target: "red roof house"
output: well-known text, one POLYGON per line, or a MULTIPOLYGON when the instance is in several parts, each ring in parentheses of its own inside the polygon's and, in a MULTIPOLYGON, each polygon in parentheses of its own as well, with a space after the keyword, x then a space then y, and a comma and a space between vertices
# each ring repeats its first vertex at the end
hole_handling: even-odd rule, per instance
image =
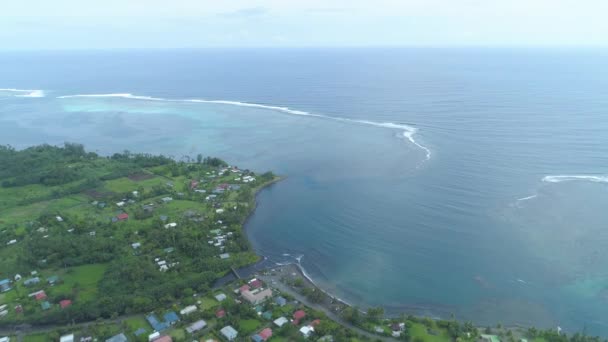
POLYGON ((245 284, 246 285, 244 285, 239 288, 239 292, 242 293, 246 291, 249 291, 250 290, 250 286, 245 284))
POLYGON ((306 314, 303 310, 299 310, 295 312, 294 312, 293 316, 294 320, 293 323, 296 325, 298 325, 301 319, 303 319, 306 315, 306 314))
POLYGON ((118 215, 117 214, 117 219, 123 221, 123 220, 127 220, 129 217, 130 216, 126 213, 122 213, 118 215))
POLYGON ((269 328, 264 328, 259 334, 260 338, 261 336, 264 341, 265 341, 272 337, 272 330, 269 328))
POLYGON ((256 279, 249 282, 250 287, 256 289, 254 288, 258 288, 262 287, 263 283, 260 280, 256 279))
POLYGON ((35 296, 35 299, 38 300, 43 300, 47 298, 47 296, 45 292, 43 291, 38 292, 35 296))
POLYGON ((217 313, 215 314, 217 318, 221 318, 225 317, 226 313, 225 310, 221 309, 215 312, 217 313))
POLYGON ((173 341, 171 337, 167 335, 164 335, 154 340, 156 342, 171 342, 173 341))
POLYGON ((194 180, 193 179, 190 183, 190 188, 193 189, 197 188, 199 184, 199 182, 194 180))
POLYGON ((73 303, 71 302, 73 301, 65 299, 67 300, 61 300, 59 303, 62 309, 64 309, 68 307, 73 303))
POLYGON ((314 327, 315 326, 319 325, 321 323, 320 319, 316 319, 312 321, 310 325, 314 327))

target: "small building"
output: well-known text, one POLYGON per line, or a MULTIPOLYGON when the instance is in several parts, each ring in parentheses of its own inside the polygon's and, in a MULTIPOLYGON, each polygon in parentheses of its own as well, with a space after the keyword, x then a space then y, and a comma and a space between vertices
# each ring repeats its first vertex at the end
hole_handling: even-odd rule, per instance
POLYGON ((228 253, 224 253, 219 255, 220 259, 226 259, 230 258, 230 254, 228 253))
POLYGON ((119 221, 123 221, 128 220, 129 216, 127 213, 122 213, 116 216, 116 217, 119 221))
POLYGON ((22 278, 23 277, 19 274, 17 274, 14 276, 14 280, 16 281, 20 281, 22 278))
POLYGON ((197 309, 198 308, 194 305, 191 305, 184 308, 185 309, 180 310, 180 315, 184 316, 196 311, 197 309))
POLYGON ((224 309, 220 309, 216 311, 215 315, 217 318, 221 318, 225 317, 226 313, 224 309))
POLYGON ((113 336, 108 339, 105 340, 105 342, 127 342, 128 340, 124 333, 120 333, 120 334, 113 336))
POLYGON ((6 292, 12 289, 11 284, 11 283, 10 279, 2 279, 4 280, 0 280, 0 292, 6 292))
POLYGON ((53 285, 57 283, 59 281, 59 277, 56 275, 52 275, 54 276, 51 276, 47 278, 47 282, 49 285, 53 285))
POLYGON ((163 335, 154 340, 154 342, 171 342, 173 341, 171 337, 168 335, 163 335))
POLYGON ((74 334, 70 334, 68 335, 64 335, 60 337, 60 342, 74 342, 74 334))
POLYGON ((141 243, 139 242, 134 242, 136 243, 132 243, 131 246, 133 249, 137 249, 141 247, 141 243))
POLYGON ((314 328, 310 326, 305 326, 299 329, 300 333, 306 338, 310 337, 314 332, 314 328))
POLYGON ((281 327, 285 324, 289 322, 289 320, 285 317, 279 317, 279 318, 273 321, 273 323, 279 327, 281 327))
POLYGON ((144 328, 141 328, 137 329, 134 333, 135 336, 138 337, 146 333, 146 329, 144 328))
POLYGON ((35 277, 28 279, 24 281, 24 285, 27 286, 35 285, 36 284, 40 283, 40 278, 38 277, 35 277))
POLYGON ((265 328, 257 334, 252 336, 252 340, 256 342, 262 342, 266 341, 272 337, 272 330, 269 328, 265 328))
POLYGON ((272 313, 271 311, 267 311, 263 313, 262 312, 262 317, 267 320, 271 320, 272 318, 272 313))
POLYGON ((177 223, 173 222, 169 223, 164 226, 166 229, 173 228, 177 227, 177 223))
POLYGON ((172 325, 179 321, 179 317, 178 316, 175 312, 171 311, 169 312, 167 312, 163 317, 165 321, 166 322, 171 325, 172 325))
POLYGON ((146 316, 146 319, 151 326, 155 331, 162 331, 168 328, 169 326, 170 325, 166 322, 162 322, 153 314, 146 316))
POLYGON ((10 342, 10 337, 6 336, 2 337, 0 337, 0 342, 10 342))
POLYGON ((227 298, 225 294, 224 293, 220 293, 216 295, 215 298, 218 302, 221 302, 227 298))
POLYGON ((72 301, 68 299, 64 299, 66 300, 61 300, 59 303, 61 308, 64 309, 72 305, 72 301))
POLYGON ((280 296, 276 298, 275 301, 276 304, 282 307, 283 305, 284 307, 287 303, 287 301, 284 297, 280 296))
POLYGON ((298 310, 293 313, 294 324, 298 325, 301 319, 305 318, 306 317, 306 313, 302 310, 298 310))
POLYGON ((41 304, 42 311, 43 310, 47 310, 51 308, 51 304, 47 301, 43 301, 41 304))
POLYGON ((186 331, 191 334, 195 332, 199 331, 205 328, 207 325, 206 321, 202 320, 199 320, 186 327, 186 331))
POLYGON ((167 203, 173 201, 173 198, 171 197, 165 197, 161 199, 164 203, 167 203))
POLYGON ((238 334, 238 332, 231 326, 226 326, 220 330, 221 334, 229 341, 231 341, 235 340, 238 334))
POLYGON ((47 296, 45 292, 44 291, 40 291, 38 292, 37 292, 34 296, 36 300, 43 300, 47 298, 47 296))

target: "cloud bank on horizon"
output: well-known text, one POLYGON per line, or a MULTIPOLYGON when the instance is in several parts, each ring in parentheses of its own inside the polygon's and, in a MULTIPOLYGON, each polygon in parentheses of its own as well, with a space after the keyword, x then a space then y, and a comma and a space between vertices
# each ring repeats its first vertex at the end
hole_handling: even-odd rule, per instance
POLYGON ((92 0, 19 0, 0 4, 0 47, 18 49, 51 48, 129 48, 218 47, 294 47, 317 46, 386 46, 397 45, 448 46, 471 45, 494 46, 608 45, 608 1, 602 0, 382 0, 368 1, 346 0, 234 0, 226 1, 204 0, 92 0))

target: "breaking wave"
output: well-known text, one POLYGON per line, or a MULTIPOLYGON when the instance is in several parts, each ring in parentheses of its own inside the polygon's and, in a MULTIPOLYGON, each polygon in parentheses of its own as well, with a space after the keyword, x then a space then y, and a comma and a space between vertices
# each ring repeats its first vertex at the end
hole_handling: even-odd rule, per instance
POLYGON ((426 160, 430 160, 432 154, 430 149, 419 143, 415 138, 418 129, 409 125, 387 122, 377 122, 373 121, 329 116, 307 112, 306 111, 296 110, 286 107, 236 101, 222 100, 188 99, 170 99, 135 95, 128 93, 112 93, 108 94, 84 94, 59 96, 60 99, 73 98, 119 98, 148 101, 177 102, 200 103, 219 104, 262 109, 275 111, 292 115, 308 116, 337 121, 360 124, 392 129, 398 129, 403 131, 402 135, 414 145, 425 152, 426 160))
POLYGON ((23 97, 38 98, 45 97, 45 94, 43 90, 33 90, 9 88, 0 88, 0 92, 4 92, 17 93, 12 96, 19 97, 23 97))
POLYGON ((536 193, 535 195, 533 195, 517 199, 517 201, 525 201, 533 199, 537 197, 536 193))
POLYGON ((542 181, 548 183, 557 183, 571 181, 586 181, 600 183, 608 183, 608 176, 588 175, 549 175, 542 178, 542 181))

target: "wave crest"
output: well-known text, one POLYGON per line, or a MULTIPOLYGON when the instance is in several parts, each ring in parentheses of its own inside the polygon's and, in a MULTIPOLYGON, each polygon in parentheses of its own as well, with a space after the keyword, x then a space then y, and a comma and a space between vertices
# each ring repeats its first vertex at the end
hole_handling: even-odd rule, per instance
POLYGON ((542 182, 553 183, 557 183, 569 181, 586 181, 600 183, 608 183, 608 176, 596 175, 549 175, 542 178, 542 182))
POLYGON ((0 92, 3 92, 18 93, 12 96, 18 97, 22 97, 39 98, 45 97, 45 94, 43 90, 26 89, 6 88, 0 88, 0 92))
POLYGON ((403 137, 407 139, 414 145, 425 152, 426 161, 430 160, 432 154, 430 149, 417 142, 414 137, 418 130, 417 128, 408 125, 388 122, 377 122, 373 121, 321 115, 299 110, 295 110, 288 107, 268 105, 253 103, 236 101, 222 100, 188 99, 170 99, 135 95, 128 93, 111 93, 109 94, 84 94, 59 96, 60 99, 75 98, 120 98, 136 100, 152 101, 175 102, 200 103, 218 104, 254 108, 269 110, 295 115, 315 117, 330 120, 367 125, 385 128, 403 130, 403 137))

